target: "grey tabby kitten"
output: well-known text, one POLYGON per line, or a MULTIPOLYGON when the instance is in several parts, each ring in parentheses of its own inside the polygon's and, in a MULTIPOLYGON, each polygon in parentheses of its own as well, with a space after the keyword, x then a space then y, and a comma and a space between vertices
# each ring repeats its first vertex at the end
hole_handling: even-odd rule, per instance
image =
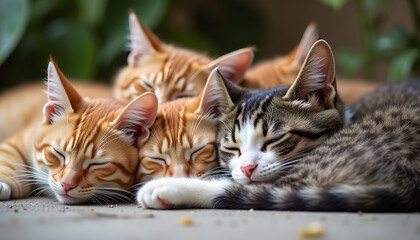
POLYGON ((148 183, 138 192, 137 199, 140 204, 149 208, 162 208, 185 207, 287 210, 334 211, 420 211, 420 84, 415 82, 387 86, 375 92, 353 107, 360 112, 355 115, 353 124, 346 126, 350 117, 336 92, 334 59, 329 45, 320 39, 312 48, 299 75, 291 87, 278 88, 256 92, 238 88, 228 82, 220 80, 213 83, 215 96, 224 97, 226 104, 220 106, 220 111, 225 113, 218 133, 219 157, 222 166, 230 169, 234 182, 226 178, 210 180, 194 179, 160 179, 148 183))

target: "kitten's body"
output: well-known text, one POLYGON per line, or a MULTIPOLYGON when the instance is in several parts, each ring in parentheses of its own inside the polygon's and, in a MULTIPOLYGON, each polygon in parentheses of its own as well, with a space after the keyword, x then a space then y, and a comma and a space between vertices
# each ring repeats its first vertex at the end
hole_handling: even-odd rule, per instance
POLYGON ((126 190, 135 182, 135 173, 138 166, 138 150, 134 142, 144 140, 148 135, 148 130, 154 119, 157 108, 157 101, 155 96, 151 93, 141 96, 127 105, 112 99, 94 99, 82 98, 71 84, 51 61, 48 70, 48 100, 43 108, 38 109, 43 115, 44 119, 30 125, 0 144, 0 200, 6 200, 12 198, 21 198, 27 196, 36 185, 35 191, 52 193, 62 203, 71 204, 87 202, 105 202, 119 200, 130 200, 125 196, 126 190))
POLYGON ((236 183, 227 179, 208 181, 197 179, 164 179, 153 181, 143 187, 138 194, 138 201, 144 206, 152 208, 192 207, 248 209, 333 211, 420 211, 420 84, 416 82, 401 83, 384 87, 362 100, 353 108, 362 111, 355 115, 353 124, 345 127, 348 117, 335 92, 334 60, 327 44, 320 40, 313 47, 298 78, 291 87, 264 91, 254 95, 240 90, 241 94, 237 95, 237 90, 226 84, 232 100, 238 104, 231 107, 220 126, 218 139, 220 164, 232 170, 232 176, 236 183))

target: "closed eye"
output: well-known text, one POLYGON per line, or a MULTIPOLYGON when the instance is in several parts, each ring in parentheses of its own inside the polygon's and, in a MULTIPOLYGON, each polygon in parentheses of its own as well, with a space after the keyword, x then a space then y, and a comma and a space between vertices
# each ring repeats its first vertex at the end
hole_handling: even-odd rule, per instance
POLYGON ((110 163, 110 161, 106 161, 108 162, 100 162, 92 163, 88 165, 88 170, 92 168, 93 167, 97 167, 106 165, 110 163))
POLYGON ((200 147, 191 153, 190 159, 193 160, 194 160, 197 155, 207 146, 205 145, 201 147, 200 147))
POLYGON ((154 87, 152 84, 142 79, 141 82, 142 85, 146 88, 147 88, 147 90, 153 89, 154 87))
POLYGON ((285 134, 281 135, 280 137, 274 138, 265 142, 261 149, 262 152, 265 152, 269 146, 274 144, 280 141, 285 135, 285 134))
POLYGON ((240 156, 241 154, 241 152, 239 148, 235 147, 225 147, 223 148, 230 152, 234 152, 237 156, 240 156))
POLYGON ((164 158, 154 157, 149 157, 149 159, 153 161, 157 161, 162 162, 166 164, 166 160, 164 158))
POLYGON ((55 156, 59 158, 59 159, 64 161, 65 159, 65 157, 63 153, 54 147, 52 148, 54 152, 53 152, 55 156))

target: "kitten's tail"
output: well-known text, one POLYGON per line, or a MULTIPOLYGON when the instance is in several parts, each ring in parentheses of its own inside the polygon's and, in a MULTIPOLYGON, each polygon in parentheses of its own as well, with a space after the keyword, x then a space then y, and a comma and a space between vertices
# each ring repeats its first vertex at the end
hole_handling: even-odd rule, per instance
POLYGON ((398 193, 388 186, 362 186, 340 185, 330 189, 322 189, 315 187, 306 187, 299 190, 287 190, 282 188, 265 186, 251 185, 236 185, 217 197, 214 202, 216 208, 250 209, 273 210, 323 211, 346 211, 353 212, 357 211, 374 212, 390 212, 413 211, 418 211, 420 207, 419 201, 414 199, 412 203, 403 202, 398 193))

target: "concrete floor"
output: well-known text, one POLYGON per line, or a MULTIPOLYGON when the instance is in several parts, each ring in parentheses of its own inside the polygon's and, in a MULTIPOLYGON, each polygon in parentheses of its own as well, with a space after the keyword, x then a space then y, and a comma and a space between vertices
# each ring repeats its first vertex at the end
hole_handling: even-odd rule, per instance
POLYGON ((337 213, 262 211, 216 210, 198 210, 194 209, 180 210, 153 210, 143 209, 131 204, 71 206, 62 205, 52 199, 40 197, 0 202, 0 240, 25 239, 35 240, 40 239, 119 239, 191 239, 195 240, 204 239, 218 240, 223 239, 300 239, 307 238, 300 235, 304 227, 312 223, 320 223, 320 237, 313 237, 309 239, 396 239, 400 240, 413 239, 420 240, 420 213, 400 214, 337 213), (192 220, 191 224, 182 221, 192 220))

